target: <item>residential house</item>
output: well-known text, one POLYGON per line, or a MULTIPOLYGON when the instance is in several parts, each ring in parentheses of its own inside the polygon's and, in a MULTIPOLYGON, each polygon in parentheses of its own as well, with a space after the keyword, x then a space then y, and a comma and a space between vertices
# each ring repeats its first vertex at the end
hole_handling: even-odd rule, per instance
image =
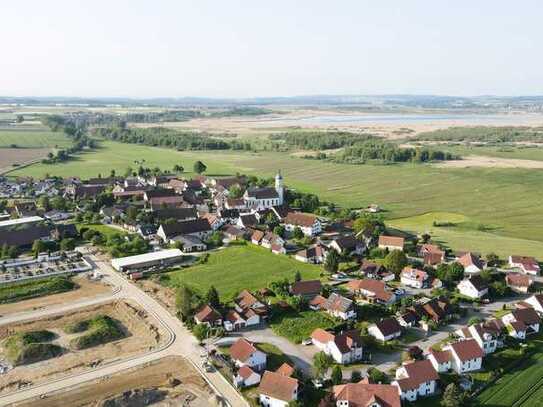
POLYGON ((202 240, 209 238, 212 232, 209 222, 205 219, 195 219, 197 220, 192 220, 167 224, 161 224, 156 234, 166 242, 173 243, 181 236, 192 236, 202 240))
POLYGON ((238 211, 242 210, 246 210, 247 208, 245 201, 243 198, 227 198, 224 202, 224 208, 228 209, 229 210, 238 210, 238 211))
POLYGON ((517 293, 525 294, 528 293, 530 287, 533 283, 533 279, 527 275, 519 273, 509 272, 511 273, 507 273, 505 280, 507 286, 511 288, 511 290, 517 293))
POLYGON ((419 247, 418 252, 419 256, 424 259, 424 264, 427 265, 434 266, 440 264, 445 261, 445 251, 441 250, 439 246, 431 244, 423 244, 419 247))
POLYGON ((371 279, 365 279, 363 280, 352 280, 347 283, 347 289, 353 294, 361 296, 371 303, 377 303, 387 305, 394 303, 396 300, 395 294, 391 292, 387 289, 386 284, 382 281, 371 279))
POLYGON ((244 328, 248 325, 246 320, 249 319, 249 325, 254 325, 260 323, 260 318, 256 315, 247 316, 247 319, 240 314, 235 310, 229 310, 223 322, 225 330, 228 332, 236 331, 240 330, 244 328))
POLYGON ((256 214, 250 213, 246 214, 240 214, 237 224, 241 228, 245 229, 257 226, 259 224, 259 220, 256 214))
POLYGON ((244 338, 240 338, 229 348, 231 361, 238 367, 247 366, 256 371, 261 371, 266 368, 267 356, 266 354, 255 347, 255 345, 244 338))
POLYGON ((405 244, 405 239, 402 237, 379 235, 378 246, 380 249, 392 251, 396 250, 403 251, 405 244))
POLYGON ((320 294, 322 289, 322 285, 320 280, 304 280, 298 281, 293 283, 290 288, 290 293, 295 296, 299 296, 305 299, 309 300, 320 294))
POLYGON ((484 263, 480 258, 480 257, 470 252, 468 252, 463 254, 457 258, 457 262, 461 264, 464 268, 464 272, 468 274, 477 274, 481 272, 485 267, 484 263))
POLYGON ((538 313, 532 308, 526 308, 522 309, 516 309, 505 315, 502 318, 503 323, 507 326, 513 322, 521 323, 526 326, 526 335, 537 333, 539 332, 540 325, 541 319, 538 313))
POLYGON ((210 226, 213 231, 217 231, 225 222, 223 219, 216 214, 210 213, 204 213, 201 218, 207 220, 210 225, 210 226))
POLYGON ((352 235, 345 235, 347 236, 342 236, 334 240, 329 244, 329 248, 335 250, 339 254, 355 255, 359 255, 363 253, 364 249, 363 243, 358 240, 352 235))
POLYGON ((473 339, 469 339, 467 340, 461 340, 447 345, 443 347, 443 351, 450 351, 452 361, 451 366, 454 371, 459 374, 480 370, 482 366, 482 360, 484 356, 484 352, 477 342, 473 339))
POLYGON ((363 346, 361 337, 359 331, 355 330, 352 330, 340 333, 339 335, 335 335, 320 328, 317 328, 311 335, 312 342, 318 349, 331 356, 336 363, 343 364, 349 364, 361 360, 363 356, 363 346))
POLYGON ((197 324, 204 324, 210 327, 215 326, 222 326, 223 323, 221 314, 209 305, 205 305, 195 314, 194 319, 197 324))
POLYGON ((445 373, 449 372, 452 368, 452 355, 450 351, 437 350, 430 348, 427 356, 426 357, 431 363, 435 370, 439 373, 445 373))
POLYGON ((340 295, 336 293, 331 293, 325 303, 321 306, 323 310, 333 316, 346 320, 356 318, 356 311, 354 307, 353 301, 340 295))
POLYGON ((508 260, 509 260, 509 266, 521 269, 524 273, 535 276, 539 275, 541 271, 540 266, 536 259, 534 257, 518 256, 510 256, 508 260))
POLYGON ((246 365, 242 365, 237 371, 234 375, 233 380, 234 385, 238 388, 243 388, 253 386, 259 384, 261 380, 261 375, 246 365))
POLYGON ((395 379, 391 384, 398 387, 401 399, 413 402, 420 397, 432 396, 437 393, 439 376, 432 363, 428 360, 422 360, 403 364, 396 371, 395 379))
POLYGON ((158 222, 162 222, 171 219, 177 222, 182 221, 195 220, 199 217, 195 207, 175 207, 173 208, 161 208, 154 210, 152 214, 154 219, 158 222))
POLYGON ((308 304, 309 308, 315 311, 317 311, 321 310, 324 304, 326 303, 327 299, 321 295, 317 295, 310 300, 308 304))
POLYGON ((498 346, 499 337, 501 336, 501 331, 495 324, 485 323, 482 322, 456 330, 456 334, 463 339, 474 339, 481 348, 485 354, 489 354, 495 352, 498 346))
POLYGON ((254 230, 254 231, 251 236, 251 243, 252 243, 256 245, 260 245, 264 236, 265 233, 262 231, 258 230, 254 230))
POLYGON ((317 216, 310 214, 299 212, 289 212, 283 221, 286 231, 292 232, 296 228, 300 228, 304 235, 311 237, 315 236, 321 233, 321 224, 317 216))
POLYGON ((270 248, 272 253, 275 254, 286 254, 286 250, 284 246, 282 245, 277 243, 273 243, 270 248))
POLYGON ((401 407, 401 401, 397 386, 392 385, 376 384, 370 384, 366 379, 358 383, 351 383, 333 386, 332 394, 332 398, 336 406, 341 407, 401 407))
POLYGON ((326 248, 320 244, 316 244, 311 246, 306 249, 298 251, 295 255, 294 258, 299 261, 306 263, 319 264, 324 262, 326 258, 326 248))
POLYGON ((165 196, 153 197, 148 201, 151 211, 155 211, 160 209, 169 208, 177 208, 181 207, 186 204, 186 203, 183 197, 178 195, 173 196, 165 196))
POLYGON ((453 309, 450 304, 448 299, 445 297, 437 297, 421 303, 417 303, 413 305, 410 309, 417 313, 422 320, 425 316, 436 323, 439 323, 448 319, 453 316, 453 309))
POLYGON ((409 266, 405 266, 400 275, 400 279, 401 283, 410 287, 421 289, 427 287, 429 282, 429 277, 428 273, 418 269, 409 266))
POLYGON ((262 238, 260 245, 266 248, 271 249, 272 245, 276 245, 283 246, 285 242, 281 237, 271 232, 266 232, 262 238))
POLYGON ((286 363, 283 363, 275 372, 288 377, 292 377, 295 372, 295 369, 290 365, 286 363))
POLYGON ((172 189, 167 189, 159 188, 155 189, 145 190, 143 197, 144 201, 150 203, 152 199, 156 198, 169 197, 173 197, 180 196, 172 189))
POLYGON ((402 333, 402 329, 398 321, 394 318, 387 318, 368 326, 368 334, 372 336, 378 340, 382 342, 386 342, 400 337, 402 333))
POLYGON ((139 225, 137 228, 137 233, 141 235, 144 239, 154 239, 156 236, 157 230, 158 230, 156 225, 152 224, 142 224, 144 225, 139 225))
POLYGON ((260 323, 261 319, 266 319, 268 315, 268 310, 267 306, 260 301, 253 295, 247 290, 243 290, 236 298, 234 302, 235 304, 236 311, 242 314, 242 316, 245 316, 247 321, 246 326, 254 325, 260 323))
POLYGON ((223 235, 228 239, 232 241, 237 240, 241 240, 245 237, 245 232, 236 227, 232 225, 227 225, 222 228, 223 235))
POLYGON ((464 279, 457 284, 457 288, 461 294, 469 298, 476 299, 480 299, 488 294, 488 286, 486 282, 478 275, 472 275, 469 277, 464 279))
POLYGON ((407 309, 404 313, 400 314, 397 318, 398 323, 403 327, 414 327, 420 322, 421 318, 415 311, 411 309, 407 309))
POLYGON ((539 315, 543 315, 543 294, 535 294, 523 301, 526 303, 534 309, 539 315))
POLYGON ((283 375, 277 372, 265 371, 258 388, 260 406, 269 407, 287 407, 290 402, 298 399, 299 383, 297 379, 283 375))

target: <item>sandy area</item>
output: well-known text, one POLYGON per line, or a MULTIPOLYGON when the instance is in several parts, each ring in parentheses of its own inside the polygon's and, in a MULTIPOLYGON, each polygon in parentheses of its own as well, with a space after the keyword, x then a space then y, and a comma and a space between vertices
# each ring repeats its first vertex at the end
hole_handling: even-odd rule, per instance
POLYGON ((6 339, 11 333, 39 330, 48 330, 53 332, 58 336, 53 342, 65 349, 64 353, 59 357, 32 364, 17 366, 7 373, 0 376, 0 394, 16 390, 25 384, 31 385, 50 380, 56 379, 64 375, 77 373, 87 369, 93 365, 109 362, 143 353, 157 346, 163 338, 162 330, 153 318, 142 310, 124 301, 118 301, 107 304, 80 309, 71 313, 20 323, 12 324, 0 327, 0 340, 6 339), (62 328, 67 324, 105 314, 115 318, 121 325, 126 335, 123 339, 83 350, 75 350, 70 348, 69 344, 70 340, 79 334, 66 334, 62 328))
POLYGON ((499 168, 518 168, 539 169, 543 169, 543 161, 518 159, 500 158, 493 157, 472 155, 473 156, 467 156, 461 160, 446 161, 435 165, 439 167, 448 168, 465 168, 476 167, 499 168))
POLYGON ((12 303, 0 305, 0 315, 5 316, 13 313, 39 309, 81 300, 107 294, 111 292, 111 288, 103 283, 89 280, 85 275, 78 275, 72 279, 80 288, 67 292, 41 297, 31 299, 12 303))
POLYGON ((172 315, 176 315, 175 295, 175 291, 171 288, 165 287, 149 279, 140 280, 136 283, 142 290, 151 296, 164 306, 172 315))
POLYGON ((46 156, 50 149, 44 148, 0 148, 0 174, 6 171, 14 169, 13 164, 17 164, 21 165, 35 161, 40 159, 46 156))
MULTIPOLYGON (((106 380, 101 380, 88 383, 69 391, 51 395, 44 399, 36 399, 17 404, 18 407, 33 407, 38 403, 40 407, 55 407, 59 406, 82 407, 94 407, 103 406, 106 401, 122 396, 126 392, 137 389, 154 391, 162 395, 162 400, 151 404, 155 406, 179 406, 184 405, 194 407, 200 407, 217 405, 213 402, 213 393, 204 380, 183 357, 167 357, 144 367, 135 368, 112 376, 106 380), (182 404, 188 397, 191 401, 186 404, 182 404)), ((124 405, 141 405, 133 403, 124 405)))

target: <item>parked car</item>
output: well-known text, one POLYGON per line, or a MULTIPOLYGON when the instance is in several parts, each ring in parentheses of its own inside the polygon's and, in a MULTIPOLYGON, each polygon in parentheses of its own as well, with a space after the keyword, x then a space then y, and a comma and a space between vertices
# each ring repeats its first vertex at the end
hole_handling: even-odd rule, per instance
POLYGON ((313 343, 311 338, 306 338, 308 339, 304 339, 301 343, 305 346, 312 345, 312 343, 313 343))

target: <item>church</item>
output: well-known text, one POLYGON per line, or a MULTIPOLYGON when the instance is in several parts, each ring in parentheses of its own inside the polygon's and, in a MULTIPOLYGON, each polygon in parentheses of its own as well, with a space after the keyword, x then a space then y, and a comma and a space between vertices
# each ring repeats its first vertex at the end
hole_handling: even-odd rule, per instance
POLYGON ((279 171, 275 177, 275 186, 273 187, 251 188, 245 191, 243 198, 247 209, 249 209, 258 211, 282 205, 284 201, 284 190, 283 179, 279 171))

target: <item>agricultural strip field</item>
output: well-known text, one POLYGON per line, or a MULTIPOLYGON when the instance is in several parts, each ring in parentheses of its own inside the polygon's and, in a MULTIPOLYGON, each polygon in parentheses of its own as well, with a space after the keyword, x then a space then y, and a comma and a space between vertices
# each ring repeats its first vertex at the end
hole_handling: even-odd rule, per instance
POLYGON ((63 132, 52 132, 46 127, 37 125, 35 126, 24 126, 5 128, 0 128, 0 148, 15 146, 19 148, 63 148, 68 147, 73 143, 65 136, 63 132))
POLYGON ((4 304, 53 294, 60 293, 76 289, 77 285, 69 278, 65 277, 52 277, 50 278, 35 280, 31 280, 18 283, 0 286, 0 304, 4 304))
POLYGON ((204 294, 211 285, 215 286, 219 293, 222 300, 227 302, 231 300, 233 295, 244 289, 254 290, 269 286, 271 282, 287 278, 293 281, 296 271, 300 271, 303 279, 318 279, 321 271, 320 267, 299 262, 283 255, 276 255, 264 248, 248 245, 246 246, 235 246, 212 253, 206 263, 193 266, 173 271, 163 275, 161 283, 168 286, 173 287, 185 284, 200 294, 204 294))
POLYGON ((535 407, 543 405, 543 341, 540 339, 534 340, 539 350, 532 356, 518 366, 512 371, 507 373, 503 376, 495 383, 480 394, 475 400, 474 404, 478 406, 499 407, 535 407))
MULTIPOLYGON (((289 187, 316 194, 322 199, 332 201, 340 205, 356 208, 364 207, 372 203, 378 204, 386 210, 385 217, 389 219, 407 218, 437 211, 464 215, 471 223, 483 225, 485 232, 468 228, 461 230, 459 235, 440 231, 439 238, 453 247, 458 242, 469 241, 474 243, 469 249, 486 253, 491 246, 496 253, 509 254, 512 247, 519 247, 521 255, 542 255, 543 245, 543 170, 528 169, 472 168, 439 168, 432 165, 412 164, 382 165, 350 165, 295 158, 286 153, 202 152, 184 152, 137 145, 103 142, 102 147, 94 151, 80 154, 77 159, 54 165, 36 164, 10 173, 10 175, 23 175, 42 176, 46 173, 63 176, 76 175, 87 177, 110 173, 110 168, 122 173, 128 167, 136 168, 135 161, 145 158, 145 165, 151 167, 158 166, 163 169, 170 169, 175 164, 180 164, 190 170, 195 160, 202 160, 208 167, 207 175, 233 174, 238 172, 270 177, 280 168, 289 187)), ((413 231, 420 233, 427 231, 427 224, 415 225, 413 231)))

